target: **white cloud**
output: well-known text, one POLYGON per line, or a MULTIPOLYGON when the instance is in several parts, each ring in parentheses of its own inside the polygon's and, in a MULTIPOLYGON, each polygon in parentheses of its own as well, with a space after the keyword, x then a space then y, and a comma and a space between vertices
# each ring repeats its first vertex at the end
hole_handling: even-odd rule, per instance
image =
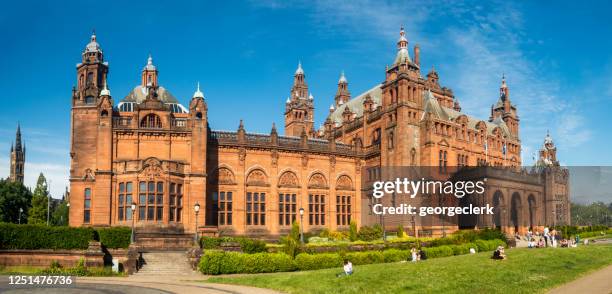
MULTIPOLYGON (((34 191, 39 174, 42 172, 45 176, 50 186, 51 193, 54 198, 61 198, 65 190, 65 187, 69 185, 69 165, 35 162, 31 162, 26 159, 25 170, 25 177, 24 182, 25 186, 29 187, 34 191)), ((0 162, 4 162, 7 164, 0 164, 0 178, 8 178, 10 173, 10 159, 7 157, 0 157, 0 162)))
MULTIPOLYGON (((400 2, 365 1, 317 2, 307 15, 315 24, 315 31, 324 36, 343 34, 351 36, 357 42, 377 40, 394 44, 397 37, 398 25, 404 24, 412 44, 416 41, 422 45, 422 61, 434 58, 442 83, 452 88, 464 111, 483 119, 488 119, 491 105, 497 101, 501 75, 505 73, 511 92, 511 101, 517 105, 521 124, 521 135, 523 147, 523 162, 531 162, 532 153, 538 150, 547 130, 556 127, 555 121, 566 121, 558 126, 559 143, 564 144, 572 142, 563 148, 575 148, 586 142, 590 136, 589 131, 584 131, 582 114, 571 107, 574 97, 564 96, 548 62, 527 57, 524 48, 539 46, 540 42, 531 39, 524 23, 519 3, 499 2, 483 4, 468 2, 430 2, 422 1, 400 2)), ((274 5, 266 5, 276 9, 284 9, 289 7, 274 5)))

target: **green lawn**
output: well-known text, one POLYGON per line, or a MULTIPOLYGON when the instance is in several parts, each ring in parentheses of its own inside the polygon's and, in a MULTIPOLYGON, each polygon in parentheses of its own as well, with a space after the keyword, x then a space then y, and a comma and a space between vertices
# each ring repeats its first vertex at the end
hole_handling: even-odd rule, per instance
POLYGON ((342 271, 341 268, 299 272, 217 277, 209 278, 207 282, 215 283, 238 284, 279 290, 283 292, 298 293, 433 293, 541 293, 553 287, 575 279, 584 274, 612 263, 612 245, 590 245, 577 248, 523 249, 514 249, 506 250, 507 260, 502 261, 490 260, 491 253, 484 253, 426 260, 416 264, 410 263, 376 264, 372 265, 354 266, 355 272, 352 276, 336 278, 336 274, 342 271))

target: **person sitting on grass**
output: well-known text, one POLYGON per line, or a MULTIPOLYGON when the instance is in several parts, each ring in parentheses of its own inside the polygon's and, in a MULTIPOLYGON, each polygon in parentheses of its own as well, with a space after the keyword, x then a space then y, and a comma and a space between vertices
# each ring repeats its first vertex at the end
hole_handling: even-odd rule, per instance
POLYGON ((501 246, 499 246, 494 252, 492 257, 490 258, 498 260, 502 260, 506 259, 506 257, 504 253, 504 248, 501 246))
POLYGON ((421 248, 418 253, 419 258, 420 257, 419 259, 422 260, 426 260, 427 258, 426 252, 421 248))
POLYGON ((353 267, 351 262, 347 259, 345 259, 344 262, 344 274, 347 276, 351 275, 353 272, 353 267))
POLYGON ((411 250, 411 261, 413 262, 417 262, 418 258, 418 253, 417 249, 413 247, 411 250))

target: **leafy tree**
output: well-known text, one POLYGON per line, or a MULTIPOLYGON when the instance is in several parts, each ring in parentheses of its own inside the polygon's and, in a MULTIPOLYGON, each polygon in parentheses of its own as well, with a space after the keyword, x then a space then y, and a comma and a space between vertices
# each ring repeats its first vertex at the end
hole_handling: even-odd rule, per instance
POLYGON ((23 184, 2 179, 0 179, 0 222, 4 222, 19 223, 20 214, 18 210, 23 209, 21 216, 21 223, 26 223, 27 218, 30 206, 31 206, 32 194, 23 184))
POLYGON ((68 216, 68 210, 67 201, 63 200, 53 209, 51 219, 52 225, 57 226, 64 226, 68 225, 69 221, 68 216))
POLYGON ((28 224, 46 224, 47 220, 47 213, 49 197, 47 182, 42 172, 41 172, 38 178, 36 187, 33 194, 32 199, 32 207, 29 213, 28 220, 28 224))

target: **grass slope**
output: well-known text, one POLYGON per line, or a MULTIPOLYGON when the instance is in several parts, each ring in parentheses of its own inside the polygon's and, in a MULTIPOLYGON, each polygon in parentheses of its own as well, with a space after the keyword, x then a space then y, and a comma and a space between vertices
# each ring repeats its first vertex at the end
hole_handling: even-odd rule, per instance
POLYGON ((491 253, 484 253, 433 259, 417 263, 399 263, 356 266, 353 276, 336 278, 336 274, 342 271, 341 268, 299 272, 219 277, 212 277, 206 282, 246 285, 265 288, 270 288, 290 293, 440 293, 541 293, 553 287, 575 279, 588 272, 612 263, 612 245, 593 245, 576 248, 538 249, 516 249, 506 250, 508 260, 500 261, 490 260, 491 253))

